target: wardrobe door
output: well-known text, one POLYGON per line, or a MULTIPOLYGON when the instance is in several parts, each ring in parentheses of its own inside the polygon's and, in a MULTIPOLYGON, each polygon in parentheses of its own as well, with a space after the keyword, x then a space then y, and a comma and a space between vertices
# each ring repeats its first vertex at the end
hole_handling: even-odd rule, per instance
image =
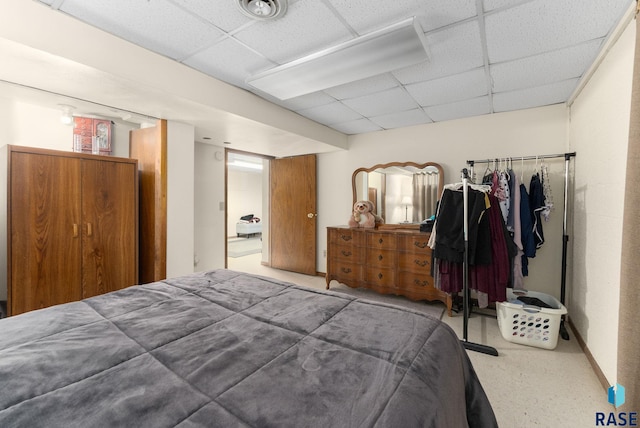
POLYGON ((80 159, 13 151, 10 158, 10 188, 9 207, 10 237, 9 302, 11 315, 80 299, 81 295, 80 282, 81 265, 80 212, 80 159))
POLYGON ((83 265, 82 288, 83 292, 82 299, 127 287, 137 283, 137 164, 105 160, 96 160, 82 159, 82 204, 83 232, 82 236, 83 246, 82 253, 83 265))

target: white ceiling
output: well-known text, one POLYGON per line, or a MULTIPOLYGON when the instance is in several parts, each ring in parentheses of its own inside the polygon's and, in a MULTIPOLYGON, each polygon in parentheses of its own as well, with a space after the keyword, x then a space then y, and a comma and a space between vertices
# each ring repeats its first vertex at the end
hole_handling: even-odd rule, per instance
POLYGON ((258 95, 287 109, 346 134, 354 134, 566 102, 634 0, 289 0, 287 14, 272 21, 255 21, 242 14, 233 0, 40 0, 53 9, 192 68, 258 95), (284 101, 253 90, 244 81, 255 74, 384 27, 413 16, 418 19, 429 45, 430 61, 388 73, 284 101))

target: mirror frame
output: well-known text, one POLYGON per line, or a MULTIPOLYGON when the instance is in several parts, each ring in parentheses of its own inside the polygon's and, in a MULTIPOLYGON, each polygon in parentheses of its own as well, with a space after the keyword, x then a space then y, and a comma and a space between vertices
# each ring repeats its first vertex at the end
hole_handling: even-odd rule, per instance
MULTIPOLYGON (((406 162, 393 162, 375 165, 371 167, 362 167, 355 170, 352 175, 352 185, 353 205, 357 202, 356 178, 359 173, 364 172, 368 173, 373 172, 378 169, 382 169, 392 167, 413 167, 419 169, 423 169, 427 167, 435 167, 438 171, 439 176, 438 191, 438 195, 442 194, 444 187, 444 170, 440 164, 433 162, 419 163, 411 161, 406 162)), ((419 224, 411 224, 407 225, 403 224, 385 224, 377 226, 381 228, 388 228, 392 229, 399 228, 410 228, 412 229, 419 228, 419 224)))

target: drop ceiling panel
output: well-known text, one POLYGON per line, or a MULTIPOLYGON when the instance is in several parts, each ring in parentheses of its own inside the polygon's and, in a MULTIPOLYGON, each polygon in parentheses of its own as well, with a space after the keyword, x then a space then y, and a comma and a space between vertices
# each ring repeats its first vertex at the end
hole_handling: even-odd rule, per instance
POLYGON ((429 61, 393 72, 394 76, 403 84, 409 84, 437 78, 481 67, 484 63, 483 53, 480 30, 477 20, 467 22, 428 34, 427 39, 430 57, 429 61))
POLYGON ((382 130, 382 128, 367 119, 362 118, 356 120, 347 122, 334 124, 332 127, 337 130, 346 134, 351 135, 382 130))
POLYGON ((554 1, 548 0, 537 0, 525 3, 519 6, 488 14, 485 19, 487 42, 489 61, 493 63, 511 60, 567 47, 571 45, 606 36, 612 27, 623 15, 627 2, 612 0, 587 1, 579 0, 554 1))
POLYGON ((418 108, 407 111, 396 112, 379 116, 371 117, 371 121, 377 124, 384 129, 391 129, 427 123, 431 123, 431 120, 421 108, 418 108))
POLYGON ((226 32, 230 32, 244 25, 250 25, 255 22, 238 11, 235 1, 222 1, 200 0, 173 0, 173 2, 197 16, 199 16, 219 28, 226 32))
POLYGON ((424 108, 429 117, 435 122, 440 121, 451 120, 487 114, 491 113, 491 108, 489 98, 487 96, 448 104, 446 104, 424 108))
POLYGON ((281 64, 300 58, 309 53, 328 48, 353 38, 353 36, 340 20, 320 1, 299 1, 289 5, 287 13, 284 18, 269 21, 257 22, 253 25, 238 32, 234 36, 250 47, 261 53, 267 58, 281 64))
POLYGON ((417 16, 423 31, 428 31, 448 25, 471 17, 476 14, 475 0, 433 0, 429 1, 413 0, 376 1, 366 0, 331 0, 331 4, 335 9, 347 22, 353 28, 360 34, 381 28, 391 23, 398 22, 412 16, 417 16))
POLYGON ((331 124, 341 123, 362 118, 362 116, 338 101, 332 103, 298 111, 299 114, 322 123, 331 124))
POLYGON ((485 70, 482 68, 466 72, 421 83, 407 85, 406 88, 410 95, 422 106, 431 106, 451 103, 481 96, 488 93, 485 70))
POLYGON ((343 100, 342 102, 349 107, 363 116, 368 117, 377 116, 394 112, 408 110, 419 107, 416 102, 403 88, 392 89, 357 98, 343 100))
POLYGON ((597 39, 580 45, 532 56, 518 60, 492 65, 490 69, 493 83, 493 91, 501 92, 532 87, 543 86, 557 81, 580 77, 597 56, 601 45, 601 40, 597 39))
POLYGON ((246 79, 250 77, 257 69, 264 68, 268 62, 261 56, 231 38, 226 38, 218 43, 191 56, 183 61, 185 64, 206 74, 218 76, 218 78, 231 84, 242 88, 247 89, 246 79))
POLYGON ((181 59, 211 43, 222 36, 223 32, 207 23, 202 19, 191 14, 167 0, 141 1, 117 0, 97 0, 89 2, 82 0, 65 0, 59 9, 88 23, 140 46, 174 59, 181 59))
POLYGON ((494 110, 497 112, 511 111, 561 103, 566 101, 576 87, 579 79, 569 79, 571 80, 562 81, 539 87, 494 94, 493 99, 494 110))

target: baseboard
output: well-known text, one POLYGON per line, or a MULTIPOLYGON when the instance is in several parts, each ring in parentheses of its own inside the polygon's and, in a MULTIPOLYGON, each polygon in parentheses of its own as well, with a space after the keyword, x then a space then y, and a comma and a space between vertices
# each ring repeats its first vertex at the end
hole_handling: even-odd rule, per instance
POLYGON ((578 332, 576 327, 574 326, 569 317, 568 323, 578 343, 595 373, 602 386, 606 392, 610 386, 610 385, 606 377, 593 356, 589 350, 585 342, 578 332))

